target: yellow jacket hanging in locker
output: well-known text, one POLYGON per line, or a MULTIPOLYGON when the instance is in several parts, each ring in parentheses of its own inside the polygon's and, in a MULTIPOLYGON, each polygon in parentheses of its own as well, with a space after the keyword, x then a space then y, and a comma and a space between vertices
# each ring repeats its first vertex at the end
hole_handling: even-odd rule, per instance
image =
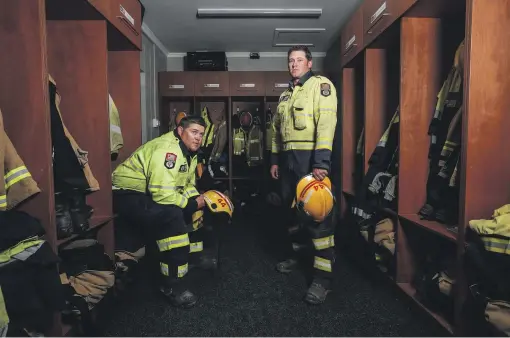
POLYGON ((0 110, 0 170, 3 174, 0 178, 0 210, 12 209, 20 203, 35 194, 41 192, 24 163, 16 151, 12 143, 4 130, 2 114, 0 110))

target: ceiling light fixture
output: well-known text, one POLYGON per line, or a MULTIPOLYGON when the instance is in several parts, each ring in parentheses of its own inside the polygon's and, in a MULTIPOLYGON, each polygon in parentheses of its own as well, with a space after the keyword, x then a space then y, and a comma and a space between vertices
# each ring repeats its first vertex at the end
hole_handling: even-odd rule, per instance
POLYGON ((319 18, 322 14, 322 9, 317 8, 313 9, 278 9, 274 8, 262 9, 246 9, 224 8, 219 8, 215 9, 211 8, 199 8, 197 11, 197 18, 245 18, 249 17, 258 18, 319 18))

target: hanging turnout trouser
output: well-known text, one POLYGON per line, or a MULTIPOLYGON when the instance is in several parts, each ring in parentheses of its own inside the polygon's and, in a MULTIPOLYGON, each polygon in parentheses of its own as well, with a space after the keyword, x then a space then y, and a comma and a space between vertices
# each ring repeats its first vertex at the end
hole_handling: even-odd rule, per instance
POLYGON ((282 196, 282 207, 285 213, 283 223, 288 229, 288 240, 285 244, 284 251, 287 257, 296 257, 296 251, 293 247, 293 243, 305 241, 313 244, 313 277, 320 280, 323 285, 328 288, 332 278, 333 266, 335 259, 334 237, 335 227, 333 212, 321 223, 309 221, 304 224, 300 225, 296 214, 296 210, 291 208, 292 202, 294 198, 297 184, 300 179, 311 172, 310 167, 308 163, 311 153, 307 151, 288 151, 283 154, 282 164, 279 168, 279 173, 281 182, 282 196))
POLYGON ((184 215, 183 210, 177 206, 159 204, 154 202, 150 196, 138 192, 123 190, 114 190, 114 212, 118 213, 120 218, 124 220, 131 226, 140 227, 143 235, 148 246, 157 246, 154 250, 158 258, 162 281, 164 286, 174 286, 182 282, 188 271, 188 262, 190 253, 202 252, 203 248, 202 233, 202 228, 194 231, 191 221, 191 215, 184 215))

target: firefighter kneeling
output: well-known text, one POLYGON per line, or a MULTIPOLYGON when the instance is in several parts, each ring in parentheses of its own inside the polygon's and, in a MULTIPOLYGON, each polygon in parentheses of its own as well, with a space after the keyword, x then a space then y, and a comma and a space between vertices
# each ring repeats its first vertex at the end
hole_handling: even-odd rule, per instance
MULTIPOLYGON (((321 181, 317 180, 310 174, 302 178, 298 183, 296 189, 296 196, 292 206, 296 215, 297 224, 288 230, 294 251, 301 251, 304 247, 302 243, 296 243, 297 236, 303 231, 306 231, 305 238, 310 239, 313 244, 313 280, 309 288, 305 297, 305 301, 311 304, 319 304, 324 302, 328 293, 331 288, 333 264, 335 259, 334 236, 335 229, 334 220, 334 207, 335 201, 331 189, 332 187, 330 179, 327 177, 321 181)), ((277 265, 278 272, 289 273, 297 263, 296 259, 291 258, 277 265)))
MULTIPOLYGON (((205 205, 213 212, 226 212, 231 216, 233 209, 227 197, 215 192, 208 191, 201 196, 195 187, 198 153, 204 133, 205 122, 199 117, 182 117, 176 129, 142 145, 132 155, 116 168, 112 175, 112 182, 114 186, 113 206, 116 213, 132 226, 141 227, 146 244, 149 248, 154 247, 162 276, 161 292, 168 298, 173 305, 184 307, 191 307, 197 302, 197 298, 188 288, 186 276, 189 268, 190 253, 202 252, 203 245, 201 229, 203 209, 205 205)), ((202 267, 215 268, 217 263, 214 258, 199 254, 197 264, 202 267)))

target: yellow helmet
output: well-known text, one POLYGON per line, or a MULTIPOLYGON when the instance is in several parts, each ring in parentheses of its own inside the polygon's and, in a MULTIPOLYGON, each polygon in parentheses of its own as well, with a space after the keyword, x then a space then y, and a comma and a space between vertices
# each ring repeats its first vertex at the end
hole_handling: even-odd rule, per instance
POLYGON ((205 202, 208 207, 212 212, 217 213, 223 212, 227 213, 231 218, 233 214, 234 208, 232 203, 229 198, 222 193, 218 191, 214 190, 209 190, 203 194, 205 202))
POLYGON ((333 209, 334 203, 334 198, 331 189, 332 187, 330 179, 327 177, 322 181, 317 180, 310 174, 304 177, 298 182, 296 190, 296 198, 295 200, 297 209, 305 214, 316 222, 322 222, 330 214, 333 209))
POLYGON ((198 210, 192 214, 192 221, 193 229, 196 230, 202 227, 204 220, 204 214, 203 210, 198 210))

